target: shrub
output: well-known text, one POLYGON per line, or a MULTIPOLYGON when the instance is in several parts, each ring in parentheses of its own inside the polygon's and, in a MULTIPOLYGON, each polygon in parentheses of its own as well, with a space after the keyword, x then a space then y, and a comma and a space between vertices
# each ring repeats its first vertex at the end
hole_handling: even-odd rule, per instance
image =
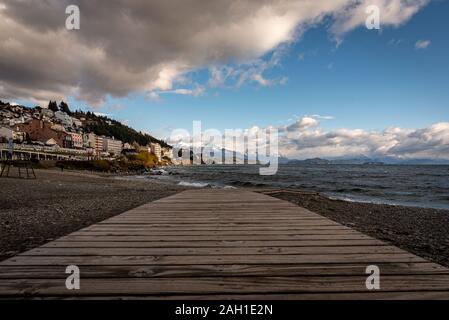
POLYGON ((137 154, 138 155, 133 155, 129 156, 129 159, 134 162, 140 162, 145 168, 154 167, 158 164, 158 160, 156 156, 154 154, 150 153, 147 151, 142 151, 137 154))

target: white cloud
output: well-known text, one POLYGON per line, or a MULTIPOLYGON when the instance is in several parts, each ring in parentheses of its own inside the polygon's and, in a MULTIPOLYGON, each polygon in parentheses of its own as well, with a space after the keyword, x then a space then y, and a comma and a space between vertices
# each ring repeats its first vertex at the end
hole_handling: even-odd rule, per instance
POLYGON ((95 115, 101 117, 109 117, 112 115, 110 114, 98 112, 94 112, 95 115))
POLYGON ((201 96, 204 92, 204 87, 200 86, 195 87, 197 88, 191 89, 178 89, 171 91, 167 91, 167 93, 171 93, 183 95, 188 95, 196 97, 201 96))
POLYGON ((204 86, 197 85, 197 86, 191 89, 184 88, 180 88, 172 90, 167 90, 151 91, 147 93, 147 97, 151 100, 156 101, 160 101, 161 99, 161 95, 165 94, 169 94, 182 95, 196 97, 202 96, 204 94, 205 90, 204 86))
POLYGON ((431 42, 430 40, 418 40, 415 44, 415 49, 419 50, 420 49, 426 49, 430 46, 431 42))
MULTIPOLYGON (((397 127, 392 127, 377 131, 368 131, 361 129, 354 129, 342 128, 328 131, 321 129, 318 119, 306 116, 299 119, 293 124, 277 127, 279 133, 278 148, 279 154, 290 159, 304 159, 318 157, 324 158, 355 157, 362 155, 372 158, 392 158, 405 160, 410 159, 430 159, 449 160, 449 122, 436 123, 426 128, 418 129, 409 129, 397 127)), ((191 141, 189 131, 177 129, 173 131, 168 141, 176 147, 189 147, 191 141)), ((262 128, 255 126, 250 128, 234 131, 253 138, 257 133, 259 146, 264 148, 267 141, 262 138, 266 133, 268 128, 262 128)), ((197 148, 206 147, 218 150, 222 148, 221 139, 210 142, 203 127, 203 144, 200 143, 199 135, 193 140, 198 142, 192 146, 197 148)), ((237 150, 244 150, 244 139, 237 139, 237 150)), ((248 150, 250 154, 256 154, 255 143, 251 143, 252 147, 248 150)), ((219 138, 224 132, 218 132, 219 138)), ((229 146, 228 150, 232 150, 233 146, 229 146)))
POLYGON ((157 92, 153 91, 152 91, 147 93, 147 97, 149 100, 156 101, 160 101, 161 99, 160 95, 157 92))
POLYGON ((380 8, 380 18, 381 28, 388 26, 397 27, 407 21, 424 6, 430 1, 428 0, 414 0, 416 1, 402 0, 395 1, 387 0, 359 0, 354 2, 343 10, 338 11, 334 13, 335 21, 331 29, 336 39, 341 40, 342 35, 360 25, 364 25, 367 17, 365 9, 372 4, 380 8))
POLYGON ((363 24, 365 19, 364 9, 368 3, 380 5, 383 26, 397 26, 405 22, 425 4, 427 0, 313 0, 250 0, 180 1, 176 0, 154 1, 137 0, 131 1, 52 0, 38 1, 30 5, 26 1, 0 0, 0 97, 10 99, 24 99, 39 102, 63 98, 70 95, 93 104, 102 104, 107 96, 122 97, 134 92, 147 92, 150 98, 157 98, 153 92, 178 90, 176 82, 192 71, 204 68, 216 68, 222 73, 213 75, 209 84, 217 86, 229 80, 235 81, 237 86, 248 82, 264 86, 285 83, 286 78, 270 79, 263 73, 279 64, 278 49, 298 40, 307 29, 321 23, 326 16, 331 18, 331 32, 336 39, 341 39, 345 33, 363 24), (82 11, 81 30, 74 32, 65 29, 65 7, 69 4, 78 5, 82 11), (273 53, 271 60, 260 60, 267 53, 273 53), (233 66, 227 70, 220 66, 233 66))
POLYGON ((315 157, 322 157, 327 158, 357 156, 361 154, 371 157, 391 157, 407 159, 416 158, 449 159, 449 123, 445 122, 435 124, 427 128, 421 129, 388 128, 382 131, 368 131, 360 129, 339 129, 331 131, 326 131, 320 128, 317 119, 305 117, 298 120, 295 124, 280 128, 281 134, 279 144, 281 154, 288 157, 301 159, 315 157))
POLYGON ((319 124, 318 120, 312 117, 303 117, 294 124, 288 127, 289 132, 290 131, 295 130, 303 131, 303 130, 315 127, 319 124))
POLYGON ((322 120, 333 120, 336 118, 333 116, 324 116, 316 114, 312 115, 309 115, 305 117, 309 117, 322 120))

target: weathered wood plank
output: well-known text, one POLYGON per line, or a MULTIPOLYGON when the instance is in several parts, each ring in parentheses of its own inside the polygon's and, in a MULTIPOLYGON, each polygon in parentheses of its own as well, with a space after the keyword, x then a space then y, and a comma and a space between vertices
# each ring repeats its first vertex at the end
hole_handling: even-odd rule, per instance
POLYGON ((263 225, 258 224, 254 225, 238 225, 240 224, 228 225, 213 224, 205 225, 198 225, 194 224, 190 225, 183 224, 173 225, 168 224, 162 225, 151 225, 153 224, 140 225, 136 224, 132 225, 125 224, 109 225, 99 225, 99 224, 80 230, 81 231, 130 231, 134 230, 147 231, 187 231, 185 230, 194 231, 206 230, 217 231, 250 231, 248 230, 264 231, 277 230, 275 231, 290 230, 306 230, 304 231, 313 230, 346 230, 355 231, 346 227, 338 226, 321 226, 281 225, 283 226, 269 224, 263 225))
MULTIPOLYGON (((138 296, 97 296, 93 297, 89 296, 79 296, 72 299, 83 300, 154 300, 158 301, 163 300, 192 300, 199 301, 203 300, 230 301, 251 301, 290 300, 294 301, 303 300, 335 300, 339 301, 344 300, 404 300, 449 300, 448 291, 418 291, 382 292, 369 291, 371 292, 365 292, 345 293, 341 292, 325 293, 310 293, 266 294, 248 294, 244 295, 240 294, 220 294, 188 295, 168 295, 164 296, 158 295, 150 296, 146 295, 138 296)), ((58 296, 53 299, 60 299, 58 296)))
MULTIPOLYGON (((213 265, 139 266, 128 265, 124 266, 83 266, 81 270, 83 278, 126 278, 130 277, 143 278, 166 277, 170 278, 179 277, 219 277, 242 276, 265 276, 269 274, 279 276, 306 276, 310 275, 319 276, 326 275, 330 276, 339 275, 366 276, 366 264, 362 263, 357 264, 345 263, 343 264, 280 264, 276 265, 270 264, 247 265, 243 264, 227 265, 213 265)), ((66 279, 67 275, 65 271, 66 266, 0 266, 0 278, 19 279, 66 279)), ((418 263, 392 263, 378 264, 382 275, 425 274, 449 274, 449 270, 437 264, 425 262, 418 263)))
POLYGON ((136 248, 132 247, 124 248, 87 248, 83 247, 79 248, 62 248, 42 247, 30 250, 19 256, 117 256, 143 256, 166 255, 179 256, 190 255, 266 255, 287 255, 326 254, 370 254, 393 253, 407 253, 399 248, 388 246, 347 246, 345 247, 252 247, 248 248, 244 247, 226 248, 198 248, 194 247, 188 248, 136 248))
MULTIPOLYGON (((175 225, 181 224, 190 225, 208 225, 212 224, 227 225, 258 225, 258 224, 262 225, 266 224, 277 225, 278 222, 280 226, 288 224, 288 219, 273 219, 265 220, 261 219, 256 222, 249 219, 233 219, 229 217, 221 219, 183 219, 182 217, 158 219, 150 219, 149 217, 144 219, 131 218, 127 219, 120 218, 120 219, 109 220, 99 224, 99 225, 106 224, 128 224, 132 225, 139 224, 143 225, 160 224, 164 225, 173 223, 175 225)), ((313 220, 308 219, 300 224, 304 226, 338 226, 338 224, 331 221, 313 220)), ((292 221, 292 225, 299 224, 297 221, 292 221)))
MULTIPOLYGON (((196 294, 222 294, 240 292, 244 292, 256 294, 291 293, 323 293, 346 292, 353 293, 357 292, 366 293, 370 291, 365 286, 366 276, 307 276, 305 277, 232 277, 222 278, 218 277, 202 278, 178 278, 174 281, 166 278, 132 278, 126 279, 118 278, 84 279, 79 290, 72 291, 66 290, 64 279, 28 279, 24 280, 6 279, 2 280, 2 288, 0 296, 17 295, 27 295, 31 296, 46 295, 104 295, 108 294, 133 295, 153 295, 196 294)), ((449 275, 407 275, 395 276, 382 276, 382 285, 379 292, 412 291, 448 291, 449 287, 449 275)), ((446 296, 449 298, 449 291, 446 296)))
MULTIPOLYGON (((69 240, 72 241, 202 241, 221 241, 244 240, 267 240, 268 235, 244 235, 246 234, 238 235, 207 235, 199 236, 201 235, 191 236, 153 236, 149 235, 141 236, 94 236, 83 235, 79 233, 67 236, 60 238, 65 241, 69 240)), ((369 237, 356 233, 352 234, 334 235, 270 235, 269 240, 354 240, 369 239, 369 237)))
POLYGON ((213 248, 217 247, 226 248, 232 248, 239 247, 243 248, 258 247, 277 247, 281 248, 294 246, 299 247, 330 246, 328 247, 359 246, 386 246, 386 244, 378 240, 372 239, 363 239, 359 240, 304 240, 290 241, 286 240, 280 241, 267 240, 253 241, 232 240, 230 241, 191 241, 187 242, 183 241, 112 241, 71 241, 61 240, 50 242, 41 247, 62 247, 68 248, 73 247, 96 248, 126 248, 130 247, 137 248, 174 248, 197 247, 213 248))
POLYGON ((78 235, 83 236, 145 236, 149 235, 154 236, 175 236, 179 237, 188 236, 213 236, 217 235, 224 236, 239 236, 243 234, 249 236, 288 235, 286 236, 297 235, 350 235, 359 234, 355 231, 351 230, 275 230, 235 230, 237 231, 229 230, 186 230, 165 231, 143 230, 134 230, 130 229, 128 230, 104 230, 106 231, 98 230, 83 230, 78 232, 78 235))
POLYGON ((2 265, 21 265, 25 266, 30 265, 39 265, 43 266, 48 265, 76 265, 80 266, 87 265, 174 265, 187 264, 191 265, 202 264, 290 264, 327 263, 363 263, 370 264, 394 262, 402 262, 406 263, 419 262, 424 262, 425 260, 419 257, 406 253, 395 253, 371 254, 367 253, 365 254, 318 254, 296 255, 212 255, 202 256, 198 255, 186 256, 169 256, 165 255, 143 256, 23 256, 19 255, 3 262, 2 265))

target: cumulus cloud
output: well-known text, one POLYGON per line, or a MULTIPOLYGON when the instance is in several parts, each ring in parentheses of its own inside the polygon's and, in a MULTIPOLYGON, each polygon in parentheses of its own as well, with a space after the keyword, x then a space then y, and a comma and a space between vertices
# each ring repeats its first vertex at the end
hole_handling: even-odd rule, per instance
POLYGON ((297 121, 293 124, 288 126, 285 128, 287 132, 301 132, 306 129, 312 128, 318 126, 319 123, 318 120, 313 117, 303 117, 297 121))
POLYGON ((367 131, 360 129, 341 129, 326 131, 319 127, 319 121, 315 118, 305 117, 298 120, 295 124, 280 128, 280 154, 288 157, 301 159, 313 157, 321 157, 328 158, 357 156, 362 154, 371 157, 390 157, 406 159, 419 158, 445 159, 449 161, 449 123, 445 122, 435 124, 427 128, 420 129, 388 128, 382 131, 367 131))
POLYGON ((121 97, 133 92, 145 92, 154 98, 161 90, 185 95, 189 89, 179 88, 177 81, 193 70, 205 68, 222 72, 212 74, 210 84, 217 85, 226 83, 225 79, 234 79, 240 84, 250 82, 265 86, 285 83, 286 78, 268 79, 263 72, 277 64, 276 56, 268 62, 259 58, 271 52, 277 52, 278 48, 297 40, 304 31, 329 17, 333 20, 330 31, 336 38, 340 38, 347 32, 363 24, 365 19, 364 9, 367 4, 378 4, 381 10, 383 26, 397 26, 405 22, 425 4, 427 0, 275 0, 182 0, 147 1, 143 0, 117 0, 111 1, 89 0, 58 0, 36 1, 31 5, 26 1, 0 0, 0 94, 1 98, 34 100, 40 102, 72 96, 94 104, 101 104, 107 96, 121 97), (81 11, 81 30, 69 31, 65 29, 65 7, 73 4, 79 6, 81 11), (233 65, 232 70, 223 68, 224 65, 233 65))
POLYGON ((430 40, 418 40, 415 44, 415 49, 426 49, 430 46, 431 42, 430 40))
MULTIPOLYGON (((391 158, 400 160, 417 159, 449 160, 449 122, 436 123, 426 128, 416 129, 409 129, 397 127, 392 127, 378 131, 368 131, 361 129, 353 129, 343 128, 326 131, 320 125, 320 121, 315 117, 306 116, 299 119, 294 123, 284 126, 263 128, 255 126, 247 129, 235 129, 230 131, 236 138, 235 142, 223 146, 229 151, 235 150, 242 156, 248 146, 248 154, 254 156, 259 151, 268 149, 272 139, 266 139, 267 129, 278 129, 277 151, 272 148, 271 152, 292 159, 304 159, 318 157, 331 159, 336 158, 349 158, 363 155, 375 159, 391 158), (245 142, 244 136, 251 138, 252 143, 245 142)), ((180 148, 207 148, 217 150, 223 148, 222 139, 224 132, 212 129, 202 128, 192 137, 189 131, 182 129, 173 130, 170 136, 166 138, 173 146, 180 148)))

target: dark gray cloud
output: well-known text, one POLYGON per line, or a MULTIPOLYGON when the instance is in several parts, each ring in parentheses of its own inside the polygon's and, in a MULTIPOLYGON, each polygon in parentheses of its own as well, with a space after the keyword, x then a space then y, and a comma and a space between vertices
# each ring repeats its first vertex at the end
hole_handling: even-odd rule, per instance
MULTIPOLYGON (((265 86, 277 83, 285 83, 286 79, 265 79, 263 73, 272 63, 258 60, 262 55, 296 39, 307 28, 319 22, 326 16, 332 16, 335 22, 331 32, 337 37, 364 22, 365 16, 360 13, 367 4, 367 0, 311 0, 170 0, 158 1, 136 0, 52 0, 40 1, 0 0, 0 97, 41 101, 72 95, 92 103, 101 103, 106 95, 123 96, 136 91, 154 93, 164 91, 185 94, 199 92, 175 86, 186 73, 201 68, 209 68, 216 71, 231 62, 245 70, 233 71, 237 81, 251 81, 265 86), (78 5, 81 11, 81 30, 69 31, 65 29, 65 7, 73 4, 78 5)), ((405 21, 425 4, 427 0, 375 0, 385 14, 384 24, 396 25, 405 21)), ((215 72, 215 80, 224 76, 215 72)))

